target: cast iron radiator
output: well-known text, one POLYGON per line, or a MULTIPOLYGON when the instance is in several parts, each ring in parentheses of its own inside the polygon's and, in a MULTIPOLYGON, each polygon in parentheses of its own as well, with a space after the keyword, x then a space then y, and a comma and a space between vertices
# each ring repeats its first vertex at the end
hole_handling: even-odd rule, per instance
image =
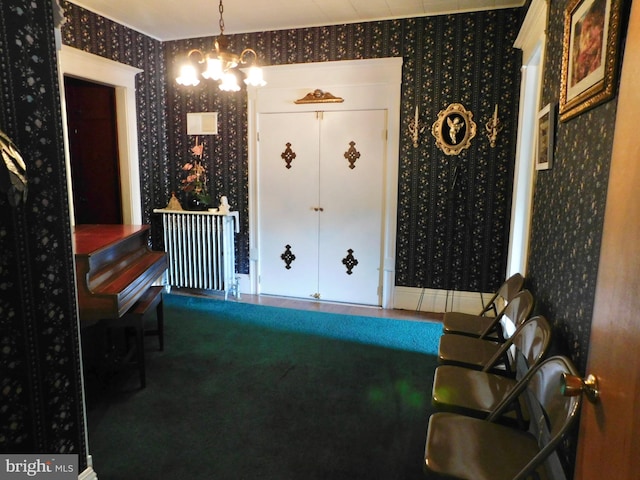
POLYGON ((161 213, 163 220, 163 229, 165 250, 168 258, 167 280, 168 286, 223 291, 226 299, 229 293, 238 296, 238 281, 235 271, 235 236, 239 228, 237 211, 225 214, 206 212, 183 211, 164 209, 155 209, 153 213, 161 213))

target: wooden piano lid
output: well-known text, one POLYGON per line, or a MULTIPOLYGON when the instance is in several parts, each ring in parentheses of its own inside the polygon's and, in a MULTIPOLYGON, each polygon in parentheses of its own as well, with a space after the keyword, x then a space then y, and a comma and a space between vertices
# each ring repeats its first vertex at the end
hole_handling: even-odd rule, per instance
POLYGON ((150 229, 149 225, 118 225, 93 224, 89 225, 77 225, 74 227, 75 255, 86 255, 98 251, 107 246, 125 238, 136 235, 150 229))

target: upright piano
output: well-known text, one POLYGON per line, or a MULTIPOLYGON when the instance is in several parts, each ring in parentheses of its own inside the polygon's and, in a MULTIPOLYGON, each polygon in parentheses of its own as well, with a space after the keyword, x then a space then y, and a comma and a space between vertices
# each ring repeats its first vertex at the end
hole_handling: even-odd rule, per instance
POLYGON ((80 322, 87 324, 103 319, 116 319, 122 317, 163 273, 167 269, 166 253, 153 251, 148 246, 149 225, 77 225, 74 230, 76 274, 80 322))

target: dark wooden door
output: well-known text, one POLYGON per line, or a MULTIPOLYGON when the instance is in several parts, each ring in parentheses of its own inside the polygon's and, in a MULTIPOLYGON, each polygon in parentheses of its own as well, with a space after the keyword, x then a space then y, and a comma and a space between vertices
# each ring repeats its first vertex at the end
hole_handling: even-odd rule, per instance
POLYGON ((115 88, 69 77, 65 77, 65 90, 67 114, 73 195, 75 218, 75 224, 122 224, 122 216, 116 116, 115 109, 115 88))
POLYGON ((605 479, 628 480, 640 478, 640 415, 637 410, 640 402, 640 261, 640 138, 637 133, 638 115, 640 108, 640 92, 637 85, 640 74, 640 3, 633 2, 622 70, 602 243, 592 325, 587 372, 598 377, 601 396, 597 404, 585 403, 582 408, 575 480, 598 480, 605 479))

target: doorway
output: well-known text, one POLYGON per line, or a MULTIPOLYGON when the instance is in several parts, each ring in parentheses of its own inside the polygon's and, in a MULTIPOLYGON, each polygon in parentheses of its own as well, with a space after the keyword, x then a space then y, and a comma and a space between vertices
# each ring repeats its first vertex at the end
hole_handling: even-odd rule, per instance
POLYGON ((65 76, 64 82, 66 105, 75 224, 122 224, 122 211, 117 133, 117 125, 115 101, 115 91, 113 87, 65 76))
MULTIPOLYGON (((261 250, 262 239, 259 233, 264 231, 262 219, 259 214, 261 196, 259 179, 261 171, 259 161, 260 153, 268 139, 258 130, 262 125, 258 119, 268 114, 308 113, 327 116, 333 113, 348 111, 386 111, 382 146, 378 144, 382 155, 381 191, 382 195, 376 210, 381 217, 381 228, 376 236, 381 246, 376 248, 378 258, 376 272, 371 276, 379 287, 375 303, 383 308, 393 308, 395 289, 395 246, 400 130, 400 108, 402 65, 402 58, 392 57, 379 59, 341 61, 269 66, 263 68, 268 86, 257 89, 248 89, 249 212, 249 225, 251 260, 248 293, 256 294, 263 293, 261 277, 263 260, 268 253, 261 250), (324 99, 317 100, 319 92, 324 99)), ((354 266, 357 259, 355 247, 348 246, 339 258, 339 267, 354 266)), ((360 143, 351 137, 346 146, 342 146, 338 158, 346 159, 345 154, 351 158, 350 142, 354 141, 355 157, 360 150, 360 143)), ((324 213, 330 213, 324 206, 314 205, 310 208, 324 209, 324 213)), ((286 143, 280 150, 276 150, 278 160, 284 150, 286 143)), ((286 252, 286 242, 276 259, 286 252)), ((328 194, 326 198, 338 198, 338 195, 328 194)), ((327 294, 326 299, 336 297, 332 294, 327 294)), ((344 204, 337 209, 346 209, 344 204)), ((284 257, 292 258, 287 252, 284 257)), ((326 231, 338 231, 334 228, 326 231)))
MULTIPOLYGON (((121 195, 122 223, 126 225, 142 225, 142 208, 141 204, 136 97, 136 76, 143 70, 67 46, 62 44, 59 54, 60 88, 63 112, 68 185, 69 190, 73 191, 70 167, 66 104, 64 89, 64 77, 68 76, 112 87, 115 92, 115 105, 117 121, 117 139, 121 195)), ((73 203, 70 195, 69 200, 69 210, 73 212, 73 203)), ((76 215, 72 215, 72 221, 76 215)))

